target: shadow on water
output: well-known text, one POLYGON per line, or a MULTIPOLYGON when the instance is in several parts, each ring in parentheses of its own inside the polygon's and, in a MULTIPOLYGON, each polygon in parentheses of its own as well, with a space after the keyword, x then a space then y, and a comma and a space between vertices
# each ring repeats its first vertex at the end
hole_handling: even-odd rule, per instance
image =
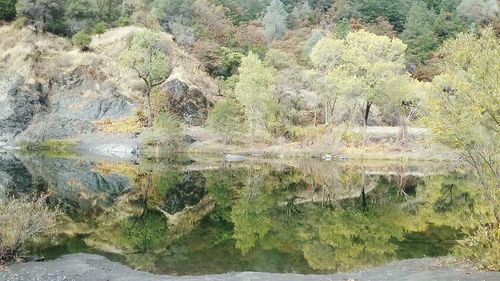
POLYGON ((48 192, 50 204, 61 206, 65 213, 55 243, 40 241, 29 246, 32 254, 42 255, 52 259, 64 254, 81 252, 101 254, 140 270, 177 275, 194 275, 241 271, 321 273, 360 269, 400 259, 445 255, 449 253, 476 202, 475 180, 459 167, 449 168, 438 163, 410 164, 375 162, 326 162, 307 160, 260 160, 223 165, 219 159, 173 160, 164 161, 120 162, 74 158, 57 158, 1 154, 0 159, 0 193, 3 197, 32 192, 48 192))

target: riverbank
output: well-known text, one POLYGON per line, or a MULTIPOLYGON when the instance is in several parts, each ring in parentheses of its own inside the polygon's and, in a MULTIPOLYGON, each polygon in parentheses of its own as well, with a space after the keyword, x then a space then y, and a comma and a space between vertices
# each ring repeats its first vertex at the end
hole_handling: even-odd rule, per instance
POLYGON ((354 280, 358 281, 367 280, 375 281, 400 280, 424 281, 433 280, 454 280, 467 281, 480 280, 491 281, 500 279, 500 272, 493 272, 479 271, 467 262, 457 261, 447 257, 443 258, 430 258, 414 259, 395 262, 388 265, 373 268, 353 273, 340 273, 328 275, 311 275, 289 274, 259 273, 253 272, 231 273, 219 275, 195 276, 178 277, 152 274, 133 270, 119 263, 113 262, 102 256, 85 254, 75 254, 64 256, 56 260, 45 262, 31 262, 12 265, 6 268, 4 272, 0 272, 0 279, 6 281, 40 280, 47 281, 85 281, 89 280, 96 281, 160 281, 171 280, 194 281, 245 281, 250 280, 255 281, 262 280, 289 281, 310 280, 327 281, 354 280))

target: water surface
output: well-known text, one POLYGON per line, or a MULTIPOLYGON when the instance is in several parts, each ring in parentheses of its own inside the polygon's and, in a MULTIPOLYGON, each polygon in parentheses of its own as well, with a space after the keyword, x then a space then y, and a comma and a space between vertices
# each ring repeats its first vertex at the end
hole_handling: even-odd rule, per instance
POLYGON ((323 273, 360 269, 401 259, 448 255, 475 205, 477 196, 476 182, 466 170, 448 163, 329 162, 305 159, 283 160, 256 160, 237 163, 223 163, 219 157, 179 157, 157 161, 124 162, 79 158, 57 158, 3 154, 0 158, 0 186, 4 187, 3 196, 25 193, 49 193, 49 203, 63 209, 64 215, 55 243, 40 241, 30 246, 30 254, 42 255, 51 259, 70 253, 98 253, 137 269, 163 274, 196 275, 241 271, 323 273))

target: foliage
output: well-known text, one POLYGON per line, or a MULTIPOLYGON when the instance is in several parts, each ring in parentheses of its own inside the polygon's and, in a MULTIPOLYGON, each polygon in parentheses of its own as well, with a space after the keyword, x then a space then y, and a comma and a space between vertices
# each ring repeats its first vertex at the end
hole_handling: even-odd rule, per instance
POLYGON ((106 31, 107 27, 106 23, 102 22, 98 22, 94 27, 94 31, 95 33, 101 35, 99 34, 103 34, 106 31))
POLYGON ((365 109, 364 122, 366 126, 372 102, 382 106, 387 101, 386 97, 388 90, 399 84, 409 80, 409 75, 404 69, 404 53, 407 47, 400 39, 391 39, 385 36, 380 36, 364 31, 350 32, 344 40, 336 39, 329 37, 323 38, 313 49, 310 56, 312 62, 320 74, 324 75, 322 92, 326 94, 324 105, 326 115, 332 110, 330 104, 334 102, 339 95, 346 95, 354 98, 361 97, 366 104, 365 109))
POLYGON ((210 113, 208 119, 208 125, 210 129, 222 135, 224 142, 229 143, 239 134, 244 131, 244 123, 242 111, 238 103, 234 99, 229 97, 218 101, 210 113))
POLYGON ((16 16, 16 4, 17 0, 0 0, 0 20, 4 20, 8 21, 13 20, 16 16))
POLYGON ((434 89, 431 93, 427 106, 429 113, 426 124, 431 129, 436 140, 454 147, 474 169, 484 190, 483 212, 475 216, 477 224, 476 228, 470 232, 470 237, 461 242, 462 247, 457 251, 468 257, 476 259, 485 267, 498 269, 498 263, 488 258, 483 253, 498 250, 498 226, 500 222, 499 182, 498 161, 500 142, 499 127, 500 113, 500 100, 498 94, 500 87, 500 44, 492 29, 484 29, 478 36, 471 34, 460 34, 456 39, 446 42, 441 50, 443 57, 443 73, 433 80, 434 89))
POLYGON ((267 120, 272 112, 274 105, 274 101, 272 97, 272 93, 275 78, 272 69, 266 67, 258 57, 258 56, 251 52, 247 56, 243 58, 239 71, 239 80, 236 86, 235 91, 236 98, 243 108, 246 115, 246 119, 248 123, 248 128, 251 142, 253 143, 255 132, 256 129, 264 127, 267 120))
POLYGON ((74 154, 74 150, 78 142, 74 140, 65 140, 52 139, 36 142, 20 142, 19 145, 22 149, 30 152, 45 153, 51 155, 70 155, 74 154))
POLYGON ((121 57, 123 64, 132 69, 136 74, 145 84, 145 89, 144 93, 147 99, 148 117, 148 125, 151 127, 153 120, 151 101, 151 93, 154 88, 164 83, 171 74, 173 67, 169 65, 169 59, 166 53, 160 46, 160 38, 159 34, 149 30, 144 30, 135 34, 127 50, 124 51, 121 57))
POLYGON ((429 58, 431 52, 433 52, 438 46, 439 41, 437 35, 434 30, 435 13, 431 10, 429 10, 424 2, 420 1, 421 2, 414 2, 411 7, 408 14, 405 25, 405 29, 401 36, 402 39, 408 46, 407 54, 409 59, 416 62, 421 62, 429 58))
POLYGON ((59 16, 63 8, 64 2, 63 0, 18 0, 16 5, 16 9, 18 14, 18 18, 22 18, 26 20, 28 24, 33 25, 37 32, 41 32, 48 24, 59 16))
POLYGON ((266 33, 270 38, 274 39, 278 39, 282 37, 287 30, 287 19, 288 15, 284 7, 283 3, 279 0, 272 0, 267 8, 267 12, 262 20, 266 33))
POLYGON ((13 198, 4 202, 0 202, 0 234, 0 264, 7 262, 17 257, 24 249, 23 247, 29 242, 42 236, 50 236, 55 234, 57 225, 57 217, 59 213, 59 209, 52 209, 48 207, 45 202, 45 198, 32 199, 26 196, 19 198, 13 198))
POLYGON ((71 39, 71 41, 73 45, 78 47, 83 51, 88 50, 89 47, 92 40, 92 39, 89 35, 82 31, 78 31, 71 39))
POLYGON ((479 264, 481 268, 496 271, 500 270, 500 224, 494 225, 480 225, 464 239, 458 241, 458 245, 455 249, 455 254, 475 261, 479 264))
POLYGON ((147 132, 144 137, 145 141, 144 140, 145 144, 159 148, 169 148, 176 149, 182 145, 182 136, 184 129, 184 125, 180 119, 175 115, 168 111, 164 111, 157 116, 154 120, 153 125, 153 132, 147 132))

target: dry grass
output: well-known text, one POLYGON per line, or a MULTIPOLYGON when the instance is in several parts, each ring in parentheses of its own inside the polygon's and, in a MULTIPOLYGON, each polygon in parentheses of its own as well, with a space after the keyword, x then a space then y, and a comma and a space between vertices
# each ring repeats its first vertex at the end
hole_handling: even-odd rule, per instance
MULTIPOLYGON (((11 25, 0 26, 0 67, 5 74, 19 74, 29 82, 38 81, 47 84, 49 80, 57 80, 67 76, 76 69, 82 67, 100 74, 100 77, 105 77, 105 82, 113 84, 121 94, 141 104, 144 99, 142 92, 142 82, 133 71, 124 67, 120 61, 121 54, 134 34, 142 28, 131 26, 114 28, 101 35, 92 36, 91 52, 82 52, 77 48, 73 47, 67 38, 59 37, 48 33, 36 34, 29 28, 20 29, 11 25)), ((172 36, 166 33, 161 33, 162 45, 177 66, 173 71, 171 79, 179 79, 192 86, 202 89, 209 99, 213 98, 218 92, 216 82, 207 75, 199 61, 182 49, 173 41, 172 36)))
POLYGON ((146 122, 147 118, 140 112, 129 117, 117 120, 112 120, 107 118, 94 122, 94 124, 99 131, 107 133, 138 133, 142 132, 145 127, 146 122))

